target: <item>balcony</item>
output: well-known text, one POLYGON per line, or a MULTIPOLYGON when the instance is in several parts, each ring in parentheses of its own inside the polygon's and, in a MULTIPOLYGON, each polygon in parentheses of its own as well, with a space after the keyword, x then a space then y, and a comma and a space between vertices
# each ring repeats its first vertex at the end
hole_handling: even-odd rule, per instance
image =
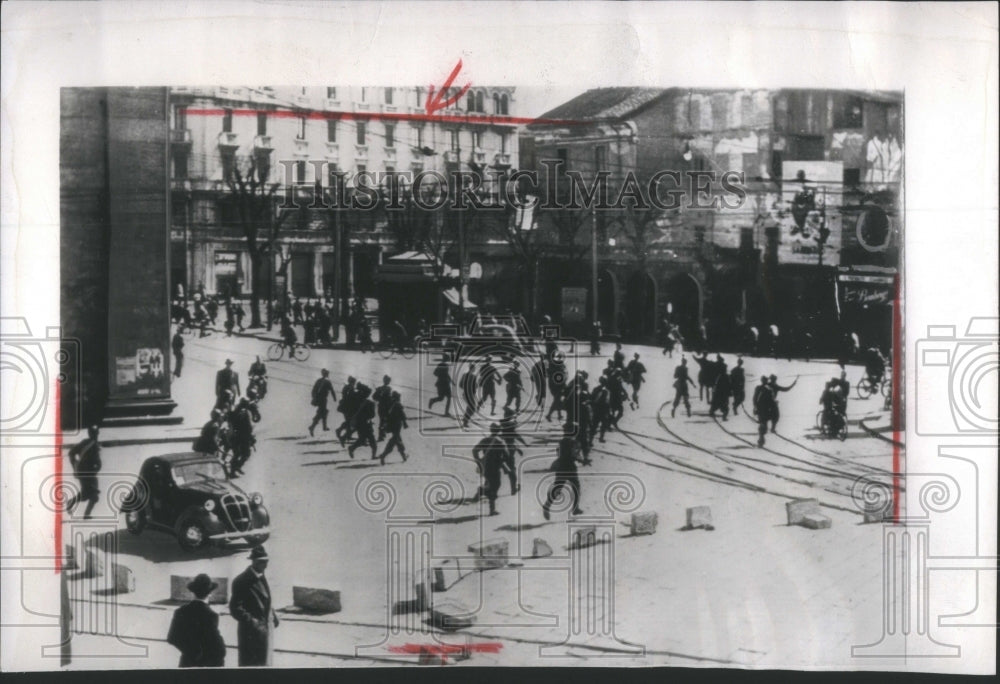
POLYGON ((362 111, 364 112, 371 111, 371 103, 365 103, 357 102, 359 103, 354 103, 354 107, 356 111, 362 111))
POLYGON ((339 160, 340 154, 340 148, 338 143, 332 142, 326 142, 326 156, 328 160, 332 161, 339 160))
POLYGON ((305 139, 296 138, 294 141, 294 152, 297 154, 307 154, 309 145, 307 140, 305 139))
POLYGON ((336 111, 340 109, 341 105, 340 100, 329 98, 325 98, 325 109, 330 110, 336 111))
POLYGON ((384 147, 384 161, 389 164, 395 163, 397 158, 396 147, 384 147))
POLYGON ((229 132, 221 132, 218 137, 218 143, 219 147, 234 148, 239 148, 239 136, 237 133, 229 132))
POLYGON ((259 135, 254 138, 254 146, 255 150, 268 151, 273 150, 272 136, 263 135, 259 135))
POLYGON ((486 154, 478 148, 472 152, 471 161, 478 166, 482 167, 486 165, 486 154))
POLYGON ((170 141, 172 145, 178 145, 189 146, 192 144, 191 135, 191 131, 188 129, 170 129, 170 141))
POLYGON ((452 150, 444 152, 443 156, 445 164, 456 164, 460 163, 458 152, 452 150))
POLYGON ((171 178, 171 190, 177 192, 192 192, 192 184, 190 179, 182 178, 181 179, 175 178, 171 178))
POLYGON ((493 165, 496 168, 506 169, 510 168, 511 164, 511 155, 508 153, 499 153, 494 156, 494 160, 493 165))
POLYGON ((368 145, 355 145, 355 161, 367 162, 368 157, 368 145))
POLYGON ((396 105, 392 104, 383 104, 381 107, 381 111, 384 113, 395 113, 400 111, 400 107, 396 105))
POLYGON ((293 101, 297 106, 304 107, 308 107, 310 103, 310 98, 306 95, 297 95, 293 97, 293 101))

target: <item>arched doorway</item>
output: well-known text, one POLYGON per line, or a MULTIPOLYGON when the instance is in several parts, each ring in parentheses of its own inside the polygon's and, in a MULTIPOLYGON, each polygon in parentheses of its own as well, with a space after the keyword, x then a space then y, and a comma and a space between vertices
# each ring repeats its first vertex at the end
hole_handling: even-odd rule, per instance
POLYGON ((702 303, 701 286, 693 276, 687 273, 683 273, 676 276, 668 281, 666 291, 668 318, 672 323, 678 325, 685 340, 692 341, 699 339, 699 332, 702 321, 702 303))
POLYGON ((646 271, 637 271, 629 278, 626 289, 625 313, 628 329, 621 332, 636 340, 651 337, 655 332, 656 294, 654 280, 646 271))

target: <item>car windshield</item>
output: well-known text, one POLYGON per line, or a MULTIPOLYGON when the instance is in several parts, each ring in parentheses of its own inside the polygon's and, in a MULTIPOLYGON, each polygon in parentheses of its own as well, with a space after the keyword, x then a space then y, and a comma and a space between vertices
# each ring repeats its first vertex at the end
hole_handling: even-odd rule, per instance
POLYGON ((181 486, 188 484, 195 483, 208 479, 215 480, 225 480, 226 476, 222 465, 217 461, 206 460, 181 463, 173 466, 172 471, 173 477, 176 483, 181 486))

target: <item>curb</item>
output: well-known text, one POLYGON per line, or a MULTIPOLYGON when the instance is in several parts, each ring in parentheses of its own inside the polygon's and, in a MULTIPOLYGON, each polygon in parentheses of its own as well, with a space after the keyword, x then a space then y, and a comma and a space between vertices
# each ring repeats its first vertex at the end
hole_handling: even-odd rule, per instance
POLYGON ((897 441, 884 435, 880 432, 870 427, 865 423, 866 419, 863 418, 859 420, 859 424, 869 435, 899 447, 905 449, 905 443, 897 441))
MULTIPOLYGON (((103 440, 99 440, 102 448, 134 446, 153 444, 182 443, 189 443, 199 435, 193 433, 192 435, 181 437, 141 438, 103 440)), ((75 446, 71 443, 62 445, 63 450, 67 450, 75 446)))

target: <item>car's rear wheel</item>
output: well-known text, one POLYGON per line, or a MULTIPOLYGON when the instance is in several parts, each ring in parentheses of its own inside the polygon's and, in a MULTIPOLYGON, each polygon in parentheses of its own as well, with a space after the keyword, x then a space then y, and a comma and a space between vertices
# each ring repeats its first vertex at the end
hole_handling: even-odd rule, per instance
POLYGON ((198 520, 192 518, 188 518, 181 521, 177 527, 177 538, 180 546, 186 550, 192 551, 204 546, 208 539, 207 533, 202 525, 198 520))
POLYGON ((140 510, 136 511, 128 511, 125 517, 126 527, 129 532, 134 535, 140 535, 146 526, 146 517, 144 512, 140 510))

